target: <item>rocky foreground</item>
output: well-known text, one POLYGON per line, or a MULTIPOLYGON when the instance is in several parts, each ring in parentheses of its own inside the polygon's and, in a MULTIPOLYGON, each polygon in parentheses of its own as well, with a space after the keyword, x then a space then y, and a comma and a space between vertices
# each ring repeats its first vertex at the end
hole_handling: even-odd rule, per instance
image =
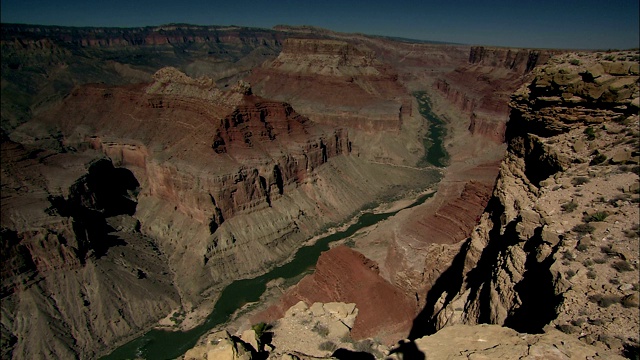
MULTIPOLYGON (((355 333, 362 311, 356 304, 368 305, 354 295, 354 303, 309 303, 307 298, 290 307, 266 328, 259 327, 244 331, 238 338, 224 333, 213 334, 185 355, 185 359, 227 358, 322 359, 334 358, 473 359, 513 358, 526 359, 598 359, 639 358, 639 248, 640 190, 639 75, 638 52, 609 53, 569 53, 553 57, 548 64, 534 70, 532 80, 511 97, 511 113, 505 136, 508 146, 492 195, 474 230, 428 292, 424 309, 413 322, 409 340, 402 340, 396 345, 386 344, 378 338, 364 338, 355 333)), ((332 251, 346 254, 352 250, 337 246, 332 251)), ((322 287, 316 276, 314 288, 322 287)), ((326 271, 319 261, 318 272, 326 271)))

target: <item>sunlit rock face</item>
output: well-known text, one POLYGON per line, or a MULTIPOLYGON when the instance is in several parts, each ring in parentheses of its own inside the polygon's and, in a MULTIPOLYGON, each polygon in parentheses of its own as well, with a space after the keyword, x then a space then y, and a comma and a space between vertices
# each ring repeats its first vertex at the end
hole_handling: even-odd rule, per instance
POLYGON ((621 52, 614 55, 594 53, 571 53, 554 57, 545 65, 534 70, 532 80, 519 89, 510 100, 511 114, 506 133, 508 147, 493 194, 479 224, 460 253, 461 261, 449 280, 461 284, 459 288, 443 285, 428 308, 435 312, 431 320, 422 322, 423 330, 432 331, 456 323, 476 324, 486 322, 508 326, 521 332, 542 332, 554 327, 603 351, 625 356, 637 351, 638 345, 637 331, 638 321, 637 297, 638 221, 638 85, 639 73, 636 52, 621 52))
POLYGON ((249 79, 257 93, 290 102, 296 109, 316 122, 369 131, 396 130, 401 129, 403 118, 412 114, 411 100, 403 86, 398 80, 398 75, 391 67, 376 58, 376 53, 365 45, 339 40, 301 39, 287 39, 283 44, 283 50, 277 58, 254 70, 249 79))

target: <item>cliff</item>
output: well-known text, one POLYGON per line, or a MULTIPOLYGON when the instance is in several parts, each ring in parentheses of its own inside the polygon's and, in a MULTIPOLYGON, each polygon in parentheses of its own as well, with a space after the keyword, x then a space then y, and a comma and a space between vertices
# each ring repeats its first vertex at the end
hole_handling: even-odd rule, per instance
POLYGON ((546 63, 550 57, 556 54, 564 52, 560 50, 546 50, 501 48, 492 48, 480 46, 476 46, 471 48, 469 55, 469 64, 480 64, 493 67, 503 67, 507 69, 513 70, 519 73, 527 73, 534 69, 537 65, 546 63))
POLYGON ((554 327, 600 349, 627 356, 638 352, 638 327, 638 155, 638 52, 621 52, 616 54, 574 53, 553 57, 548 65, 533 70, 533 80, 513 95, 510 105, 512 110, 507 129, 508 149, 491 199, 474 232, 446 273, 441 277, 439 290, 428 294, 429 300, 424 312, 433 314, 430 321, 414 322, 415 336, 422 332, 431 332, 452 324, 492 323, 510 327, 519 331, 538 332, 554 327), (445 283, 461 284, 460 289, 445 283))
POLYGON ((248 79, 258 94, 269 94, 277 99, 288 101, 301 112, 316 122, 374 131, 401 129, 402 117, 411 113, 411 102, 402 86, 397 80, 397 74, 388 66, 377 60, 375 52, 364 45, 333 39, 297 39, 289 38, 284 41, 282 51, 276 59, 255 70, 248 79))
POLYGON ((552 55, 562 53, 560 50, 538 50, 498 48, 470 47, 467 64, 439 77, 433 84, 438 93, 450 102, 469 119, 468 129, 473 134, 488 138, 500 143, 504 142, 504 135, 509 114, 508 100, 510 96, 528 76, 532 69, 537 66, 545 64, 552 55))

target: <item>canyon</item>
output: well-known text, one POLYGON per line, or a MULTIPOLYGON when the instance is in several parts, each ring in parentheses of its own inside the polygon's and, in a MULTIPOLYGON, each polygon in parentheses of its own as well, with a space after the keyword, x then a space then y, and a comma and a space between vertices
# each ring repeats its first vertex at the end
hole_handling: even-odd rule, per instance
POLYGON ((230 311, 230 320, 200 334, 179 352, 192 359, 216 350, 237 358, 258 354, 294 358, 338 356, 334 352, 364 350, 379 357, 413 349, 426 353, 449 327, 482 334, 508 330, 515 347, 558 345, 557 338, 541 335, 523 344, 513 333, 558 333, 581 352, 606 356, 631 354, 638 349, 637 328, 637 226, 638 86, 637 53, 602 54, 422 43, 302 27, 277 27, 272 30, 178 24, 134 29, 67 28, 3 24, 2 39, 2 358, 93 358, 105 355, 160 324, 166 331, 192 330, 205 321, 228 286, 242 279, 257 278, 291 261, 298 249, 345 227, 365 211, 391 215, 333 243, 318 257, 315 269, 296 278, 270 282, 260 300, 230 311), (570 202, 585 208, 585 219, 603 212, 606 221, 584 220, 594 228, 588 236, 574 229, 580 217, 561 208, 570 202), (253 327, 263 322, 273 324, 271 354, 253 327), (288 343, 284 339, 315 322, 322 325, 288 343), (419 204, 412 201, 429 189, 434 195, 419 204), (604 262, 588 264, 601 252, 604 262))

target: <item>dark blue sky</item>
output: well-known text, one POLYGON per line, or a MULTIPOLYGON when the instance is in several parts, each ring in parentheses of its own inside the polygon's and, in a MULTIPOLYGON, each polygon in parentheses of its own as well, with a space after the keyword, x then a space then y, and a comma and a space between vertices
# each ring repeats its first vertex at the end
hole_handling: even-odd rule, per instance
POLYGON ((238 25, 270 28, 278 24, 318 26, 338 31, 405 37, 418 39, 475 44, 519 47, 601 49, 639 47, 639 20, 640 6, 638 0, 514 0, 508 1, 486 0, 413 0, 363 1, 341 0, 220 0, 216 1, 192 0, 110 0, 1 0, 1 22, 77 26, 110 26, 121 27, 155 25, 180 22, 204 25, 238 25))

